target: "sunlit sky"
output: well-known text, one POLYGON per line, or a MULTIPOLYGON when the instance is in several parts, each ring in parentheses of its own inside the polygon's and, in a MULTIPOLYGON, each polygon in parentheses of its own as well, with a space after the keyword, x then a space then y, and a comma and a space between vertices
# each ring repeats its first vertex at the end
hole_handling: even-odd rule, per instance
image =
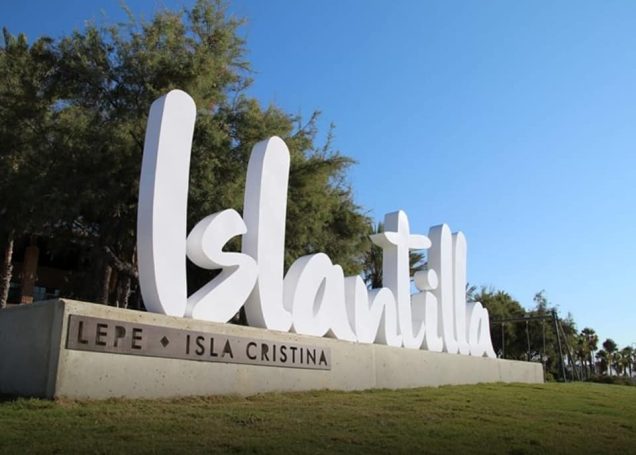
MULTIPOLYGON (((287 111, 308 117, 313 110, 321 110, 323 132, 332 121, 336 126, 336 148, 358 161, 348 174, 358 203, 377 221, 387 212, 402 209, 408 213, 412 231, 425 234, 430 226, 444 222, 466 234, 469 246, 469 282, 507 291, 529 309, 534 294, 542 289, 563 314, 572 313, 579 329, 591 325, 602 339, 612 336, 621 347, 636 341, 636 1, 377 1, 365 0, 295 1, 232 1, 229 11, 248 20, 240 33, 247 39, 248 57, 255 72, 249 93, 264 104, 275 103, 287 111)), ((37 1, 1 2, 0 24, 33 38, 45 34, 56 37, 83 26, 85 20, 118 20, 124 16, 118 0, 37 1)), ((190 2, 128 0, 131 10, 148 18, 157 8, 173 8, 190 2)))

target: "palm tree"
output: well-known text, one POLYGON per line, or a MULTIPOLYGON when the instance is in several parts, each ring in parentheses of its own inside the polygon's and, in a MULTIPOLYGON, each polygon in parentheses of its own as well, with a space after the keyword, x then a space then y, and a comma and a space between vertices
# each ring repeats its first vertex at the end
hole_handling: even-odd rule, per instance
POLYGON ((466 283, 466 300, 469 302, 473 302, 478 301, 477 298, 478 287, 475 285, 471 285, 470 283, 466 283))
POLYGON ((601 349, 597 351, 595 356, 597 360, 598 370, 601 374, 605 374, 608 372, 609 366, 609 356, 607 352, 603 349, 601 349))
POLYGON ((590 377, 589 370, 587 367, 587 360, 590 355, 590 351, 587 337, 582 333, 581 333, 576 336, 574 349, 576 358, 580 362, 581 376, 584 376, 583 370, 587 370, 585 376, 590 377))
POLYGON ((620 351, 621 358, 623 371, 626 376, 627 374, 630 378, 632 377, 633 369, 634 358, 635 352, 633 347, 627 346, 620 351))
POLYGON ((624 364, 622 356, 620 351, 616 350, 611 356, 611 363, 614 370, 617 376, 624 374, 624 364))
POLYGON ((602 345, 607 354, 608 373, 611 377, 611 366, 615 366, 617 358, 616 353, 617 355, 617 344, 610 337, 604 341, 602 345))
POLYGON ((590 375, 596 374, 594 367, 593 356, 594 352, 598 349, 598 340, 599 342, 598 336, 592 328, 586 327, 581 332, 582 335, 586 337, 587 341, 588 348, 589 354, 589 363, 590 375))
MULTIPOLYGON (((367 286, 372 289, 382 288, 382 260, 383 254, 381 249, 374 244, 370 244, 369 249, 364 255, 363 262, 363 271, 362 275, 367 286)), ((377 228, 371 228, 369 233, 373 234, 378 233, 383 231, 382 223, 378 223, 377 228)))
MULTIPOLYGON (((363 270, 362 275, 367 286, 372 289, 381 288, 383 276, 382 271, 382 263, 383 253, 381 248, 373 244, 365 254, 363 260, 363 270)), ((410 276, 412 277, 414 273, 425 268, 426 264, 424 258, 424 254, 420 251, 410 251, 410 255, 409 259, 410 265, 410 276)), ((384 232, 383 222, 379 222, 376 227, 370 227, 370 235, 384 232)))

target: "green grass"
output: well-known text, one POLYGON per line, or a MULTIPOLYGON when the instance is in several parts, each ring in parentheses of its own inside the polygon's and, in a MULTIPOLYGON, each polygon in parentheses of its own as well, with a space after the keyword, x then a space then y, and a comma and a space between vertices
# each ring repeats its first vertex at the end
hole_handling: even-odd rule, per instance
POLYGON ((0 402, 0 452, 83 453, 177 452, 318 453, 578 453, 636 453, 636 387, 595 384, 551 384, 541 385, 491 384, 391 391, 343 392, 319 392, 261 395, 247 398, 233 397, 214 397, 167 400, 52 401, 23 399, 0 402))

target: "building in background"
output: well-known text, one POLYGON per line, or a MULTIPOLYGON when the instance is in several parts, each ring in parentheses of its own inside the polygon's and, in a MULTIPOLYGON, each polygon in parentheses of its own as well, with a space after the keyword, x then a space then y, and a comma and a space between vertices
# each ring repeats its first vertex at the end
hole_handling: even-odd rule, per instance
POLYGON ((78 278, 77 273, 79 262, 79 249, 65 249, 61 251, 55 251, 50 247, 49 242, 44 238, 32 236, 25 236, 15 242, 13 260, 13 272, 8 299, 8 304, 25 304, 55 298, 61 295, 70 295, 74 280, 78 278))

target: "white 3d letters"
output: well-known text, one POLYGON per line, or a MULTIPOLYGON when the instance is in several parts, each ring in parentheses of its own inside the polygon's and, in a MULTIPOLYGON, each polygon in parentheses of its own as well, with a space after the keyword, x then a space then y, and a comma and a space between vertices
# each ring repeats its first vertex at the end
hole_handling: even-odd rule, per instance
POLYGON ((455 308, 453 290, 452 236, 448 225, 441 225, 430 228, 429 237, 432 243, 432 247, 429 251, 429 267, 437 272, 439 280, 438 287, 432 291, 439 303, 441 314, 441 329, 444 347, 443 348, 445 352, 456 354, 458 351, 458 345, 455 333, 456 330, 454 318, 454 312, 455 308))
POLYGON ((185 316, 200 319, 218 322, 226 322, 236 314, 242 307, 257 279, 258 267, 253 258, 249 255, 222 251, 224 244, 236 235, 246 234, 246 226, 239 214, 231 208, 206 217, 195 226, 187 238, 187 254, 192 262, 202 268, 211 269, 223 269, 220 274, 188 298, 185 316))
POLYGON ((190 153, 196 113, 194 101, 185 92, 174 90, 154 102, 151 107, 147 124, 140 180, 138 211, 138 257, 139 279, 145 306, 149 311, 176 316, 184 316, 187 302, 186 264, 186 224, 190 153))
POLYGON ((414 249, 425 249, 431 247, 431 241, 424 235, 411 235, 407 216, 402 210, 385 215, 384 225, 387 232, 370 236, 373 242, 383 248, 383 284, 392 291, 397 305, 399 325, 405 347, 419 349, 424 339, 424 319, 417 327, 413 326, 410 291, 409 250, 414 249))
POLYGON ((400 210, 386 215, 384 232, 372 236, 372 241, 383 249, 383 287, 369 290, 360 276, 345 277, 342 268, 322 252, 297 259, 284 276, 285 231, 290 154, 285 143, 277 136, 255 144, 248 165, 245 188, 243 216, 231 208, 205 217, 187 235, 186 226, 190 152, 196 113, 194 102, 185 92, 174 90, 153 103, 148 120, 139 190, 138 247, 140 285, 146 308, 152 312, 227 323, 244 305, 249 325, 316 336, 327 336, 353 342, 374 343, 466 355, 495 357, 490 336, 488 313, 478 302, 466 302, 466 240, 461 232, 453 234, 445 224, 431 228, 428 236, 411 233, 407 214, 400 210), (221 271, 214 279, 187 297, 186 256, 198 267, 221 271), (413 280, 417 293, 411 294, 409 250, 428 250, 428 269, 415 273, 413 280), (242 253, 223 251, 225 244, 237 235, 242 237, 242 253))
POLYGON ((288 177, 290 161, 288 148, 280 138, 274 137, 254 145, 248 166, 244 202, 244 217, 247 228, 247 232, 243 239, 243 253, 251 255, 261 267, 256 286, 245 307, 249 323, 254 326, 283 331, 289 330, 292 323, 292 314, 283 307, 283 281, 285 229, 288 177))
POLYGON ((438 285, 438 279, 435 270, 429 269, 415 272, 414 279, 416 288, 421 291, 412 296, 414 319, 425 321, 425 335, 423 348, 435 352, 441 352, 443 349, 443 339, 438 335, 440 327, 439 314, 439 304, 437 298, 431 291, 437 289, 438 285))

